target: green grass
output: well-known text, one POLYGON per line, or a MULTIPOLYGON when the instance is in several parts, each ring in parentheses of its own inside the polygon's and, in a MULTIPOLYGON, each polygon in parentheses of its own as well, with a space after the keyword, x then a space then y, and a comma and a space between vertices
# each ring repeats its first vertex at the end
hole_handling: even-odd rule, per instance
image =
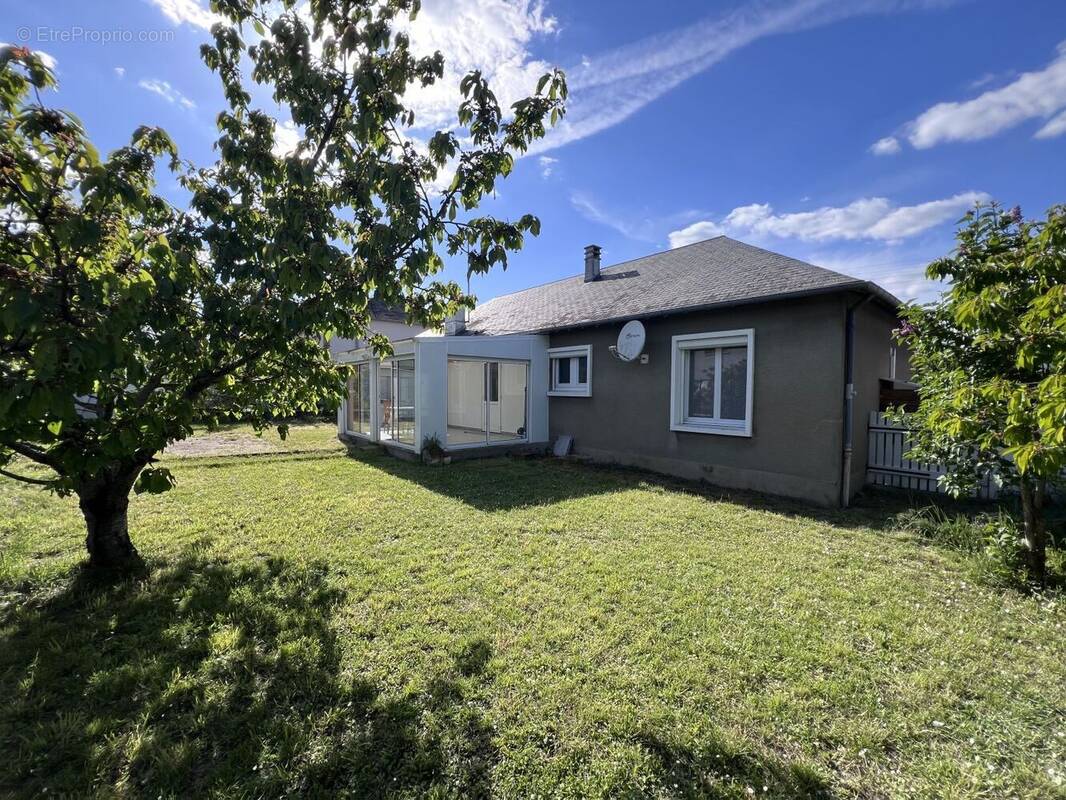
POLYGON ((0 794, 151 797, 403 796, 822 797, 1049 797, 1066 795, 1066 650, 1061 603, 972 584, 963 557, 891 529, 891 503, 833 513, 752 496, 724 495, 635 473, 544 461, 494 460, 428 467, 362 451, 351 457, 334 447, 329 425, 301 427, 288 455, 166 459, 179 483, 169 494, 134 499, 130 523, 149 570, 133 580, 102 584, 80 570, 84 534, 75 504, 3 481, 0 498, 0 794))

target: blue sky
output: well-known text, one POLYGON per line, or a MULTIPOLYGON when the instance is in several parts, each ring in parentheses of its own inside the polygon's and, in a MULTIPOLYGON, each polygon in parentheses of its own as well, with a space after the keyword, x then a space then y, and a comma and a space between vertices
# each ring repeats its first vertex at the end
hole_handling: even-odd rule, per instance
MULTIPOLYGON (((573 94, 566 122, 524 159, 485 210, 503 217, 533 211, 542 218, 543 234, 514 257, 508 271, 473 278, 472 290, 482 299, 580 272, 584 244, 601 244, 608 265, 720 233, 878 282, 902 298, 928 299, 936 290, 921 275, 925 263, 951 249, 953 223, 976 198, 994 198, 1036 217, 1066 196, 1066 5, 1059 0, 775 0, 762 2, 550 0, 423 0, 424 11, 411 33, 417 48, 442 50, 449 61, 449 83, 411 98, 426 136, 452 116, 459 74, 480 67, 505 101, 518 98, 552 64, 567 69, 573 94)), ((61 87, 55 103, 79 115, 102 151, 123 144, 138 124, 160 124, 176 139, 183 156, 204 163, 212 158, 213 120, 222 103, 216 80, 200 63, 197 50, 212 20, 205 0, 132 0, 100 2, 1 0, 0 40, 43 50, 55 60, 61 87)), ((464 281, 463 265, 449 264, 448 277, 464 281)), ((181 195, 166 177, 159 188, 174 199, 181 195)))

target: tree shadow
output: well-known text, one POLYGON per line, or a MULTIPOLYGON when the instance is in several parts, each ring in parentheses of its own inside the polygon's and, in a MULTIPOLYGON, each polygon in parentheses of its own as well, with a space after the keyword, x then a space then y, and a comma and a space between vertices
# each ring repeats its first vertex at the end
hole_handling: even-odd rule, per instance
POLYGON ((0 612, 0 752, 0 793, 12 796, 67 795, 182 796, 236 795, 264 797, 298 795, 371 797, 439 792, 486 796, 497 753, 479 705, 468 696, 470 680, 457 680, 459 674, 478 676, 491 656, 487 643, 475 647, 473 659, 459 652, 454 669, 434 678, 428 698, 388 693, 345 668, 332 616, 344 597, 324 563, 298 564, 279 559, 237 565, 212 561, 193 551, 136 577, 107 582, 81 571, 67 588, 0 612))
POLYGON ((627 488, 603 473, 541 457, 496 457, 481 459, 466 459, 441 466, 396 458, 379 451, 350 447, 349 456, 397 478, 414 483, 432 492, 455 499, 484 512, 508 511, 547 505, 588 496, 620 491, 627 488))
POLYGON ((796 763, 788 763, 756 754, 736 751, 717 741, 706 743, 697 749, 666 740, 652 733, 645 732, 636 736, 636 741, 647 754, 652 763, 650 775, 659 792, 649 790, 649 786, 621 791, 623 797, 634 798, 660 794, 673 797, 700 798, 739 798, 746 797, 804 799, 812 800, 833 798, 834 794, 823 778, 812 768, 796 763))
POLYGON ((882 531, 896 528, 896 516, 903 510, 916 504, 945 501, 931 496, 918 497, 906 493, 863 492, 849 509, 823 507, 802 501, 750 491, 728 489, 705 482, 681 479, 652 472, 636 467, 557 460, 549 457, 492 458, 466 460, 442 466, 432 466, 394 458, 379 451, 363 448, 350 448, 348 455, 398 478, 415 483, 430 491, 456 499, 481 511, 507 511, 546 505, 589 496, 622 492, 641 486, 650 486, 691 495, 714 502, 728 502, 789 517, 801 518, 840 528, 865 527, 882 531))

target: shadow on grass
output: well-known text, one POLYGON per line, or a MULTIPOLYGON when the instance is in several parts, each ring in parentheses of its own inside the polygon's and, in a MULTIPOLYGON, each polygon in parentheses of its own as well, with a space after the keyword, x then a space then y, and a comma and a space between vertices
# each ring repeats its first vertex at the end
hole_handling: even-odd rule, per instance
MULTIPOLYGON (((944 495, 865 487, 846 509, 822 507, 798 500, 748 491, 726 489, 707 483, 674 478, 633 467, 564 461, 542 457, 473 459, 442 466, 428 466, 418 462, 401 460, 368 448, 349 448, 348 455, 400 479, 410 481, 430 491, 455 499, 486 513, 544 506, 575 499, 649 487, 698 497, 709 502, 721 502, 848 531, 868 530, 911 537, 918 546, 933 547, 957 556, 959 551, 905 531, 900 516, 909 510, 936 506, 949 515, 975 520, 1002 509, 1019 519, 1020 513, 1009 498, 995 502, 952 498, 944 495)), ((1066 513, 1054 506, 1049 521, 1049 576, 1045 591, 1062 592, 1066 587, 1066 559, 1060 542, 1066 541, 1066 513)))
POLYGON ((297 795, 372 797, 395 793, 417 795, 443 790, 468 796, 487 795, 489 775, 497 757, 490 730, 476 704, 465 697, 457 675, 478 676, 491 656, 486 642, 458 654, 455 669, 434 679, 428 699, 388 696, 370 682, 344 673, 332 613, 343 598, 323 564, 298 565, 279 560, 237 565, 209 561, 192 552, 137 578, 104 583, 81 572, 64 591, 0 612, 0 739, 0 795, 204 796, 226 794, 254 797, 297 795))
POLYGON ((414 483, 432 492, 458 500, 478 510, 486 512, 506 511, 553 504, 563 501, 624 490, 628 487, 606 473, 570 464, 561 464, 545 458, 521 458, 499 457, 480 459, 465 459, 446 465, 427 465, 420 462, 397 458, 377 450, 354 447, 348 450, 349 457, 367 464, 397 478, 414 483))
POLYGON ((499 458, 466 460, 442 466, 428 466, 418 462, 401 460, 368 448, 350 448, 348 455, 396 477, 413 482, 430 491, 456 499, 481 511, 493 512, 540 506, 590 496, 620 492, 644 485, 697 496, 713 502, 727 502, 782 515, 806 519, 841 528, 867 527, 879 530, 895 528, 895 515, 913 505, 930 503, 930 496, 918 496, 902 493, 875 492, 863 493, 850 509, 827 508, 797 500, 752 492, 726 489, 707 483, 670 477, 633 467, 564 461, 547 458, 499 458))
MULTIPOLYGON (((696 798, 732 798, 753 796, 762 798, 827 799, 835 796, 828 785, 814 770, 802 765, 784 763, 747 753, 737 752, 716 742, 696 749, 665 740, 651 733, 637 735, 636 740, 652 761, 655 779, 666 795, 696 798)), ((624 796, 646 796, 646 792, 624 794, 624 796)))

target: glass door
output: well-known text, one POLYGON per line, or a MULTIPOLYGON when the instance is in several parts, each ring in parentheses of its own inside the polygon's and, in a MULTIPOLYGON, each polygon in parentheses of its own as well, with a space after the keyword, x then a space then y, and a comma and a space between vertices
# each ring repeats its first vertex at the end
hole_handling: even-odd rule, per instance
POLYGON ((379 424, 379 440, 384 441, 392 441, 409 445, 415 445, 415 420, 416 416, 415 401, 416 396, 415 363, 413 357, 382 362, 379 366, 378 381, 379 424))
POLYGON ((353 366, 353 374, 349 383, 348 403, 347 408, 348 413, 347 426, 349 432, 370 437, 372 432, 371 417, 372 399, 370 389, 370 362, 362 362, 353 366))

